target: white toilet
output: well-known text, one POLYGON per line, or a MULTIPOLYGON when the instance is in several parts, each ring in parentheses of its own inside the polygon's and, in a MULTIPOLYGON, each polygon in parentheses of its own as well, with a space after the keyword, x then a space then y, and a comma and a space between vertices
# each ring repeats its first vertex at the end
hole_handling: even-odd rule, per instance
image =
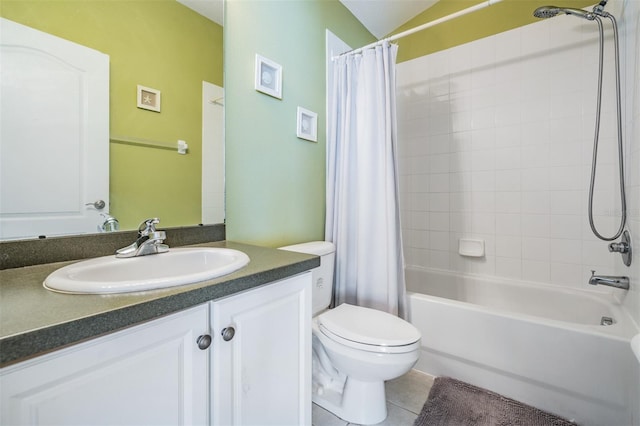
POLYGON ((283 250, 317 255, 321 257, 321 266, 312 270, 313 280, 312 302, 313 308, 313 402, 349 422, 366 425, 379 423, 387 417, 384 381, 396 378, 408 372, 418 360, 421 334, 413 325, 391 314, 376 310, 347 304, 343 304, 333 309, 328 309, 331 302, 335 254, 335 247, 331 242, 318 241, 282 247, 283 250))

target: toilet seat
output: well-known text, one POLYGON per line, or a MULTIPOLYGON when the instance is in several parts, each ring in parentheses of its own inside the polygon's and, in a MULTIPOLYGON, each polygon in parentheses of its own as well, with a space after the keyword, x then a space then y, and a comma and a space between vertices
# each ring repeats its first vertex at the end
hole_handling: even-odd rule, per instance
POLYGON ((320 314, 317 318, 319 330, 327 337, 346 346, 371 352, 390 353, 404 353, 413 351, 419 348, 421 334, 414 326, 402 319, 383 311, 347 304, 344 304, 320 314))

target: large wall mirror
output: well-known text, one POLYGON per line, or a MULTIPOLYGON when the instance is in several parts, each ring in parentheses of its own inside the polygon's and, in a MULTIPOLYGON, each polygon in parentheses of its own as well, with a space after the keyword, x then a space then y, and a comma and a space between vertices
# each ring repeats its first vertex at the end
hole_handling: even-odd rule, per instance
MULTIPOLYGON (((202 224, 224 222, 223 64, 222 25, 175 0, 146 1, 142 0, 115 1, 109 0, 3 0, 0 14, 3 18, 108 55, 108 98, 108 146, 109 202, 104 210, 119 221, 120 230, 136 229, 142 219, 159 216, 162 228, 202 224), (158 109, 138 107, 139 86, 157 91, 161 101, 158 109), (186 154, 179 154, 178 140, 184 140, 188 146, 186 154)), ((30 197, 30 188, 38 185, 39 168, 29 164, 20 164, 20 172, 35 178, 25 187, 11 185, 15 193, 30 197)), ((29 120, 48 117, 47 110, 20 111, 29 120)), ((1 214, 17 215, 16 210, 4 203, 0 207, 1 214)), ((23 238, 57 234, 39 230, 23 238)), ((50 183, 51 200, 56 200, 55 185, 50 183)), ((99 200, 77 200, 82 205, 99 200)), ((55 155, 43 156, 55 164, 55 155)), ((96 227, 86 232, 99 232, 97 222, 96 227)))

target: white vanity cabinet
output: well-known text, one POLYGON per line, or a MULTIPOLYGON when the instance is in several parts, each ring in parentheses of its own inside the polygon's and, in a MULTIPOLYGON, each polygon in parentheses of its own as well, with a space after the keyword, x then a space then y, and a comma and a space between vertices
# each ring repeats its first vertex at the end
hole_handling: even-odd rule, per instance
POLYGON ((232 425, 311 425, 311 273, 306 273, 224 299, 211 302, 213 348, 212 355, 212 372, 211 413, 213 426, 232 425))
POLYGON ((195 307, 0 369, 0 425, 6 425, 280 425, 311 424, 311 274, 308 272, 195 307))
POLYGON ((199 336, 207 334, 209 329, 209 307, 205 304, 193 308, 41 356, 0 370, 0 425, 176 425, 181 424, 206 425, 209 419, 207 406, 209 395, 208 367, 210 350, 200 350, 196 342, 199 336))

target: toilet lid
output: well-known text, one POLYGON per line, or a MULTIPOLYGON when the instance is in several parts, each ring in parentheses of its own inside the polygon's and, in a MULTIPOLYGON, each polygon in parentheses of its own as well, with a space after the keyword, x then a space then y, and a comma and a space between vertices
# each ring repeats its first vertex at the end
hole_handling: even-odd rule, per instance
POLYGON ((420 332, 410 323, 389 313, 373 309, 347 304, 343 304, 335 308, 329 310, 318 316, 319 326, 334 335, 346 340, 362 344, 369 345, 392 347, 411 345, 419 341, 421 337, 420 332))

